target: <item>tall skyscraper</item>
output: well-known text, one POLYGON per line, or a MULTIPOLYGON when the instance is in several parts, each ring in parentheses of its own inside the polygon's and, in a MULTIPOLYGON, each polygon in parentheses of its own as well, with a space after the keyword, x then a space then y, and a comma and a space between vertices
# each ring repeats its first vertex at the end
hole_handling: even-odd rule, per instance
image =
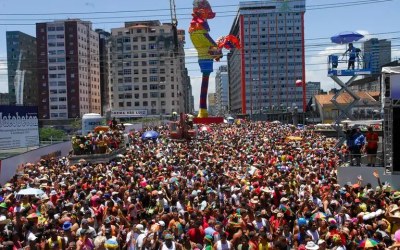
POLYGON ((228 69, 227 65, 224 65, 219 67, 218 71, 216 73, 215 83, 216 103, 216 114, 219 115, 223 115, 228 113, 229 107, 229 86, 228 69))
POLYGON ((188 73, 184 66, 185 64, 183 46, 184 40, 184 31, 178 31, 178 44, 175 44, 174 37, 171 24, 161 24, 160 21, 153 20, 151 21, 144 21, 126 22, 124 27, 111 29, 111 36, 110 49, 111 53, 110 72, 112 95, 111 105, 112 109, 111 115, 118 117, 137 117, 169 115, 173 112, 184 112, 185 105, 183 76, 188 73), (175 51, 175 45, 179 46, 175 51))
POLYGON ((371 69, 371 73, 375 75, 381 73, 381 69, 382 65, 386 64, 391 62, 391 41, 385 39, 381 39, 373 38, 368 40, 363 43, 363 47, 366 63, 370 65, 369 66, 371 69))
POLYGON ((6 31, 7 49, 8 82, 9 96, 9 101, 10 105, 23 105, 34 106, 38 105, 38 99, 37 97, 38 93, 36 73, 37 66, 36 65, 36 38, 27 34, 17 31, 6 31))
POLYGON ((99 47, 99 36, 94 30, 93 32, 91 23, 77 19, 70 19, 44 23, 36 23, 37 45, 37 60, 38 68, 37 75, 39 91, 39 119, 64 119, 81 117, 87 113, 101 113, 100 82, 99 47))
POLYGON ((296 87, 296 79, 305 82, 304 27, 305 0, 271 0, 269 1, 254 1, 240 2, 238 12, 231 29, 230 33, 240 38, 242 45, 242 49, 232 51, 228 56, 230 87, 230 104, 232 112, 252 114, 260 112, 263 108, 288 107, 297 106, 300 112, 303 108, 303 91, 305 91, 305 85, 296 87))

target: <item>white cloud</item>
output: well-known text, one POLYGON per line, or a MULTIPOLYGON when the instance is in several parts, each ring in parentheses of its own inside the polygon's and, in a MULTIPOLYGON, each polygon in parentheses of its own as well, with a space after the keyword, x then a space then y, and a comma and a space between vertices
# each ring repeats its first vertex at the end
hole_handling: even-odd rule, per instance
POLYGON ((306 51, 306 81, 310 81, 321 82, 321 88, 325 90, 329 90, 335 87, 334 82, 327 76, 328 70, 328 56, 332 54, 338 54, 343 53, 346 49, 345 45, 335 45, 323 48, 322 50, 312 55, 307 55, 306 51))
POLYGON ((399 60, 400 58, 400 50, 398 49, 393 49, 392 47, 391 56, 394 60, 395 59, 399 60))

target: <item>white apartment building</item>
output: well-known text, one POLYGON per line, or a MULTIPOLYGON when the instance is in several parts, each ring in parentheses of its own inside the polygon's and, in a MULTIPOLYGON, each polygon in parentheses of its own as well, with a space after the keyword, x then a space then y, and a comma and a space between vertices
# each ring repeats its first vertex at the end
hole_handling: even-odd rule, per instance
POLYGON ((127 22, 124 27, 112 29, 109 45, 110 84, 111 116, 121 118, 155 116, 169 115, 173 112, 184 112, 185 107, 184 100, 185 76, 187 77, 187 70, 185 70, 185 62, 183 49, 184 39, 184 32, 179 30, 178 37, 178 49, 174 51, 175 45, 172 28, 171 24, 161 24, 160 21, 136 21, 134 22, 127 22))

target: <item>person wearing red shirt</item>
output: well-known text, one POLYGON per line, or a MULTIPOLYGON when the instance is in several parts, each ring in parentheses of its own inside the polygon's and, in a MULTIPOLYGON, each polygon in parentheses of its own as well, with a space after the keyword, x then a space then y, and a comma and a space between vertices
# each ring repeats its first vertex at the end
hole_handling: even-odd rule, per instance
POLYGON ((379 137, 377 132, 373 131, 373 129, 370 125, 370 127, 368 127, 368 131, 366 134, 366 139, 367 143, 365 147, 365 150, 367 154, 368 166, 370 166, 375 167, 376 157, 377 152, 378 148, 379 137))
POLYGON ((188 230, 187 234, 190 240, 191 241, 197 244, 202 244, 205 236, 205 232, 204 231, 201 227, 202 223, 201 221, 196 221, 193 227, 188 230))

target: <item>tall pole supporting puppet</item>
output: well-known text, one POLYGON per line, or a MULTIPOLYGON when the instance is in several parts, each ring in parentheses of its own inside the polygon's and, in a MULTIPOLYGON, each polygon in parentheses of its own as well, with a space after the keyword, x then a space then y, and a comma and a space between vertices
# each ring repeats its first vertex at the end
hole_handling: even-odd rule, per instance
POLYGON ((213 60, 219 61, 222 56, 222 47, 229 49, 240 46, 236 37, 229 35, 218 40, 217 44, 209 35, 210 29, 207 20, 215 17, 215 14, 207 0, 194 0, 193 5, 192 22, 191 20, 189 31, 192 42, 198 53, 198 61, 202 75, 202 79, 199 110, 198 117, 200 118, 204 118, 208 117, 207 104, 208 87, 210 74, 213 72, 213 60))

